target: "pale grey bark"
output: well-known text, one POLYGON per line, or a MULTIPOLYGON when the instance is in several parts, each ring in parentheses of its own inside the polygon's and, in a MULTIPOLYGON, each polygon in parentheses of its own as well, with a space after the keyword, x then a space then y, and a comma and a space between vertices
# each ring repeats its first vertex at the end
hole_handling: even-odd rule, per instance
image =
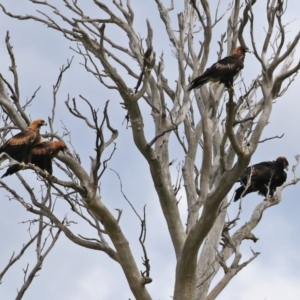
MULTIPOLYGON (((133 142, 148 163, 151 176, 163 214, 168 227, 177 261, 175 286, 173 296, 175 300, 214 300, 239 271, 250 263, 258 254, 241 263, 240 246, 244 239, 257 240, 252 231, 261 220, 264 210, 280 201, 282 188, 299 182, 296 176, 276 192, 276 203, 266 201, 259 204, 246 224, 238 228, 235 220, 225 220, 229 200, 228 194, 249 163, 272 112, 273 100, 282 96, 289 86, 300 67, 300 63, 294 63, 294 56, 300 37, 300 32, 296 33, 287 44, 284 25, 282 19, 283 11, 279 1, 267 1, 265 16, 268 26, 261 50, 256 47, 254 28, 256 20, 255 1, 235 1, 223 12, 213 12, 209 1, 184 0, 184 9, 173 20, 170 13, 176 4, 166 7, 162 1, 155 0, 162 23, 161 28, 165 30, 177 61, 175 68, 178 74, 175 88, 169 85, 164 64, 164 56, 156 57, 152 42, 156 37, 151 26, 153 20, 146 20, 148 36, 140 37, 134 25, 134 5, 128 0, 125 7, 120 1, 113 0, 114 9, 104 1, 94 0, 95 8, 107 15, 107 19, 90 19, 76 2, 64 1, 68 13, 73 13, 73 18, 69 17, 53 5, 42 1, 31 2, 48 6, 62 20, 56 21, 49 15, 42 13, 40 17, 33 15, 15 15, 0 5, 4 13, 11 17, 23 20, 31 19, 43 24, 63 34, 68 40, 77 42, 81 45, 75 52, 83 57, 85 69, 96 77, 104 87, 117 90, 130 119, 133 142), (245 43, 245 35, 249 35, 248 44, 261 67, 261 73, 256 75, 249 88, 242 80, 235 87, 235 94, 225 90, 222 84, 208 84, 191 92, 187 92, 188 82, 200 74, 208 67, 209 56, 221 58, 231 53, 237 45, 245 43), (187 220, 182 220, 177 206, 178 201, 170 170, 169 143, 170 137, 174 132, 184 153, 182 175, 188 210, 187 220), (147 141, 144 130, 144 116, 138 103, 145 100, 151 108, 154 126, 153 136, 147 141), (122 45, 106 34, 106 28, 113 24, 128 36, 128 45, 122 45), (220 21, 224 26, 224 31, 219 39, 217 52, 212 42, 213 28, 220 21), (119 68, 126 70, 129 77, 139 82, 134 90, 126 84, 127 80, 118 73, 119 68), (212 281, 221 267, 224 271, 224 277, 212 287, 212 281), (140 74, 131 66, 132 62, 140 67, 140 74), (118 53, 128 56, 124 61, 119 58, 118 53), (227 260, 234 255, 233 262, 228 267, 227 260), (179 132, 178 127, 184 130, 184 140, 179 132), (142 46, 145 39, 146 47, 142 46)), ((106 107, 103 114, 103 121, 100 127, 91 102, 85 100, 92 112, 92 117, 77 110, 75 100, 72 107, 68 99, 66 103, 72 115, 84 120, 91 130, 96 130, 95 142, 97 150, 89 171, 83 169, 74 156, 60 154, 58 158, 66 167, 65 171, 71 181, 49 178, 40 170, 31 166, 45 181, 47 185, 67 201, 75 212, 95 229, 100 239, 96 240, 75 236, 70 228, 57 218, 47 203, 38 200, 28 186, 27 190, 32 202, 26 203, 3 182, 1 186, 30 211, 48 219, 73 242, 80 246, 104 252, 121 266, 135 299, 151 299, 145 285, 150 282, 139 271, 127 240, 115 217, 102 202, 98 190, 102 173, 99 168, 102 161, 102 154, 117 138, 118 134, 109 122, 113 120, 113 115, 109 115, 106 107), (102 132, 104 123, 111 135, 105 142, 102 132), (78 204, 84 207, 87 214, 76 208, 78 204), (106 240, 106 235, 112 240, 113 249, 106 240)), ((21 111, 16 68, 12 58, 12 69, 14 73, 14 88, 1 76, 0 81, 0 104, 12 123, 20 129, 25 129, 29 119, 25 112, 21 111), (13 102, 9 99, 6 87, 13 96, 13 102)), ((11 58, 14 54, 8 46, 11 58)), ((247 70, 247 58, 243 73, 247 70)))

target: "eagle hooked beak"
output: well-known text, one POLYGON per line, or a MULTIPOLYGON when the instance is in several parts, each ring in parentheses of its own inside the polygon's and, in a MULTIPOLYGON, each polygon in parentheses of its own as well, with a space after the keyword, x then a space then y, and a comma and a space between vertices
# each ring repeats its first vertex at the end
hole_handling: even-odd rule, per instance
POLYGON ((285 168, 288 172, 289 169, 289 166, 287 165, 286 164, 285 168))

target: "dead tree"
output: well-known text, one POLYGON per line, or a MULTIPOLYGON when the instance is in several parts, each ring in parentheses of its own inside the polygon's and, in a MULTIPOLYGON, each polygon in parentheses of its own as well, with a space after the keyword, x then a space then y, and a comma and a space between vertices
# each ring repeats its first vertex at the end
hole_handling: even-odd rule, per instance
MULTIPOLYGON (((173 0, 168 8, 159 0, 155 0, 161 23, 161 30, 165 30, 174 60, 170 71, 165 65, 164 54, 157 54, 155 44, 159 39, 152 27, 154 20, 145 19, 147 26, 147 36, 141 36, 134 23, 135 17, 134 3, 114 0, 110 6, 104 1, 95 0, 93 6, 101 17, 95 18, 87 15, 77 1, 63 1, 65 7, 57 7, 49 2, 32 0, 40 10, 35 14, 18 15, 1 5, 4 14, 22 21, 34 20, 63 35, 71 44, 76 56, 81 56, 85 70, 96 78, 103 89, 118 91, 118 101, 126 111, 126 116, 132 135, 132 141, 148 165, 157 196, 157 202, 160 206, 167 224, 176 259, 176 270, 173 300, 211 300, 216 298, 235 275, 260 254, 253 251, 253 256, 242 262, 240 247, 244 239, 258 240, 251 231, 261 222, 263 211, 281 201, 281 189, 298 182, 294 169, 294 177, 275 193, 276 202, 263 201, 256 207, 247 223, 243 225, 238 223, 241 209, 233 219, 226 219, 227 210, 231 203, 228 194, 249 163, 258 146, 263 131, 269 120, 275 99, 281 100, 300 68, 300 63, 293 60, 300 36, 300 30, 287 40, 284 13, 288 7, 280 0, 267 1, 264 16, 267 28, 261 43, 256 42, 255 26, 258 21, 255 1, 234 1, 220 14, 218 5, 212 9, 208 1, 185 0, 182 11, 172 20, 173 0), (192 92, 188 91, 189 81, 202 73, 209 65, 209 58, 217 60, 232 53, 238 45, 246 45, 251 48, 260 72, 252 77, 247 76, 247 56, 243 72, 235 80, 235 92, 225 90, 223 84, 207 84, 192 92), (171 141, 173 137, 181 150, 177 181, 173 178, 170 160, 171 141), (151 112, 154 129, 151 138, 146 132, 146 113, 141 110, 141 102, 145 102, 151 112), (188 210, 187 221, 181 218, 178 206, 179 190, 184 195, 180 201, 186 201, 188 210), (114 26, 127 40, 127 44, 121 44, 111 31, 114 26), (212 281, 221 268, 224 272, 223 278, 212 287, 212 281), (221 24, 223 29, 217 42, 214 29, 221 24), (176 73, 176 83, 169 82, 168 75, 176 73)), ((98 104, 82 96, 80 100, 68 97, 66 103, 69 113, 83 122, 94 132, 94 154, 89 171, 82 166, 74 144, 73 153, 59 155, 57 164, 62 173, 61 177, 46 176, 45 172, 32 165, 26 166, 35 172, 45 195, 40 198, 20 173, 16 177, 25 189, 26 198, 18 191, 0 180, 0 187, 38 218, 39 230, 30 241, 41 240, 40 235, 47 230, 52 237, 49 252, 62 231, 70 241, 80 246, 103 252, 120 265, 135 299, 152 299, 145 285, 152 282, 150 269, 151 263, 145 245, 146 223, 146 213, 140 218, 144 271, 140 271, 135 257, 119 222, 122 214, 120 209, 117 216, 106 207, 109 200, 101 197, 100 184, 115 151, 118 134, 114 124, 114 113, 109 111, 108 102, 104 103, 102 116, 97 110, 98 104), (97 237, 85 237, 74 234, 71 220, 57 218, 55 211, 56 197, 66 201, 74 214, 87 223, 96 231, 97 237), (109 149, 111 154, 104 159, 103 153, 109 149), (83 103, 88 110, 82 108, 83 103)), ((2 141, 7 140, 12 129, 24 129, 30 120, 26 110, 33 98, 24 102, 20 97, 17 70, 13 51, 7 34, 6 42, 11 61, 10 69, 13 74, 13 84, 1 75, 0 103, 2 108, 2 141)), ((53 90, 53 108, 49 115, 49 130, 43 137, 65 140, 69 138, 69 129, 63 128, 64 134, 58 134, 54 122, 58 106, 55 98, 64 74, 70 66, 70 62, 63 68, 53 90)), ((19 293, 19 299, 30 283, 26 276, 25 282, 29 282, 19 293)), ((127 199, 134 210, 136 204, 127 199)), ((39 264, 33 274, 39 270, 39 264)), ((259 18, 263 17, 260 9, 259 18)), ((168 48, 164 53, 170 53, 168 48)))

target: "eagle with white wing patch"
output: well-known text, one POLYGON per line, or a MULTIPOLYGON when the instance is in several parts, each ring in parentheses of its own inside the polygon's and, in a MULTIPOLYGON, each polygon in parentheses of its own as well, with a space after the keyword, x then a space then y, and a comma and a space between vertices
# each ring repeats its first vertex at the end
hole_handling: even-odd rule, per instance
POLYGON ((216 82, 223 83, 227 89, 233 89, 233 83, 234 77, 238 72, 244 68, 244 64, 245 54, 247 52, 251 53, 248 47, 244 46, 238 46, 233 54, 222 59, 215 63, 209 68, 207 68, 203 74, 195 78, 190 84, 188 91, 193 90, 191 89, 199 88, 203 85, 209 82, 216 82))

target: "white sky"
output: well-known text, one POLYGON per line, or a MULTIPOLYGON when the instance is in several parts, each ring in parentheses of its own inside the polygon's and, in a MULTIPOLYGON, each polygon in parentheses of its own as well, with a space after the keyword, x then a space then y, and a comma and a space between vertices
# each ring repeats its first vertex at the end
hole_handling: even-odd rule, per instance
MULTIPOLYGON (((55 128, 62 135, 61 119, 72 132, 72 142, 81 156, 83 167, 89 168, 89 156, 93 155, 94 135, 85 128, 83 123, 67 113, 64 103, 68 96, 78 99, 80 94, 91 100, 102 111, 104 102, 110 98, 109 111, 114 113, 110 124, 118 130, 117 151, 109 166, 120 173, 126 195, 134 204, 138 212, 142 213, 143 206, 147 203, 147 240, 146 244, 151 262, 151 276, 154 282, 147 286, 154 299, 170 299, 173 293, 175 263, 174 254, 146 163, 133 145, 131 133, 123 123, 125 112, 120 106, 121 99, 117 93, 109 93, 91 75, 86 73, 81 65, 81 57, 75 56, 71 69, 65 74, 58 98, 59 110, 56 117, 55 128)), ((283 201, 265 212, 263 219, 253 233, 260 239, 257 243, 247 242, 243 246, 245 260, 251 255, 250 248, 261 253, 253 262, 236 276, 218 299, 243 300, 284 300, 300 299, 300 293, 299 222, 300 207, 299 200, 300 186, 293 186, 283 191, 283 201)), ((104 300, 133 298, 120 267, 103 253, 80 248, 62 236, 44 263, 42 270, 22 299, 65 300, 104 300)), ((52 87, 56 80, 61 66, 75 54, 70 48, 75 46, 64 39, 61 34, 33 21, 19 21, 11 19, 0 13, 0 72, 13 82, 8 69, 10 63, 5 46, 5 31, 9 30, 18 68, 22 102, 29 99, 38 86, 42 87, 29 111, 32 119, 40 117, 46 119, 51 115, 52 99, 52 87)), ((283 139, 275 139, 261 145, 253 157, 253 163, 265 160, 272 160, 281 155, 285 155, 292 166, 295 162, 294 155, 300 154, 299 143, 300 136, 299 115, 299 89, 300 81, 299 76, 289 90, 274 106, 270 123, 265 130, 263 138, 284 134, 283 139)), ((1 191, 0 214, 0 272, 5 266, 13 251, 17 252, 28 237, 28 224, 21 224, 32 216, 17 202, 8 200, 1 191)), ((140 258, 142 254, 138 241, 140 226, 139 221, 121 195, 117 178, 113 172, 108 170, 102 181, 101 191, 104 203, 111 209, 119 208, 123 210, 121 224, 133 250, 139 268, 143 269, 140 258)), ((148 1, 142 4, 137 0, 133 0, 132 5, 136 11, 135 29, 145 38, 145 18, 153 19, 152 24, 154 28, 154 46, 158 57, 163 49, 166 63, 166 71, 171 81, 176 78, 177 67, 172 67, 172 59, 171 48, 163 41, 166 37, 163 32, 154 1, 148 1)), ((4 278, 0 288, 0 300, 14 299, 23 279, 22 271, 35 255, 34 247, 4 278)), ((299 14, 300 4, 298 0, 288 1, 290 8, 285 17, 286 22, 294 20, 290 25, 287 39, 293 37, 299 29, 299 14)), ((60 200, 57 206, 58 214, 62 217, 67 214, 79 223, 72 226, 73 231, 92 237, 95 233, 72 215, 68 206, 60 200)), ((11 12, 34 14, 36 7, 26 1, 14 0, 0 0, 11 12)), ((243 216, 240 225, 248 219, 254 207, 263 199, 255 195, 245 197, 243 216)), ((255 74, 257 63, 253 55, 247 55, 243 75, 249 85, 252 79, 247 72, 255 74)), ((92 1, 86 1, 84 5, 91 17, 98 16, 92 1)), ((33 183, 36 177, 29 170, 23 175, 33 183)), ((151 123, 146 123, 148 138, 153 135, 151 123)), ((4 181, 16 185, 17 179, 12 175, 4 181)), ((258 45, 262 35, 262 27, 256 30, 258 45)), ((211 52, 210 63, 214 61, 217 49, 211 52)), ((258 18, 263 16, 263 8, 257 10, 258 18)), ((180 8, 176 8, 173 14, 175 21, 180 8)), ((149 107, 142 104, 142 108, 150 115, 149 107)), ((126 41, 126 36, 118 36, 118 40, 126 41)), ((216 31, 215 40, 220 37, 220 32, 216 31)), ((185 214, 185 208, 182 203, 182 213, 185 214)), ((108 23, 107 30, 113 30, 108 23)), ((296 61, 300 59, 298 50, 296 61)), ((218 45, 212 42, 212 47, 218 45)), ((139 70, 136 64, 135 71, 139 70)))

